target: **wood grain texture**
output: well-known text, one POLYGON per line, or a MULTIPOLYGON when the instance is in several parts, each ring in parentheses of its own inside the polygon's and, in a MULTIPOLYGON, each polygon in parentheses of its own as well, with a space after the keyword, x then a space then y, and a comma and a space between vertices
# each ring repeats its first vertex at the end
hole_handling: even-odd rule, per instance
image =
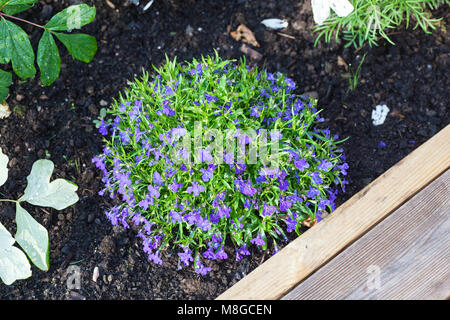
POLYGON ((283 298, 297 300, 312 299, 446 299, 450 294, 450 169, 441 176, 332 260, 301 283, 283 298))
POLYGON ((315 226, 293 241, 221 295, 216 299, 279 299, 312 273, 326 263, 387 216, 449 168, 450 164, 450 124, 437 134, 411 153, 342 205, 328 218, 315 226))

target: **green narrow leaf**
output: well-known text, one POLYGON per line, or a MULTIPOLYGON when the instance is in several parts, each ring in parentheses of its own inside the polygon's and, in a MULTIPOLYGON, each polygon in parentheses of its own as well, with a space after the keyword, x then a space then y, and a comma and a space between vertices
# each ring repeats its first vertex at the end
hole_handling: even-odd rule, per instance
POLYGON ((97 50, 97 43, 95 37, 85 34, 69 34, 57 33, 55 32, 54 34, 65 46, 71 55, 76 59, 86 63, 90 62, 93 58, 97 50))
POLYGON ((27 178, 28 183, 23 195, 18 201, 26 201, 31 204, 39 206, 50 207, 59 210, 61 210, 77 202, 79 199, 76 193, 78 187, 74 184, 63 179, 57 179, 51 182, 49 182, 54 166, 52 161, 44 159, 37 160, 33 165, 31 172, 27 178))
POLYGON ((9 160, 7 156, 4 154, 3 153, 1 147, 0 149, 0 186, 2 186, 6 181, 8 177, 8 170, 7 165, 9 160))
POLYGON ((17 232, 15 236, 16 241, 21 247, 36 267, 44 271, 48 271, 49 267, 49 243, 47 230, 40 224, 24 209, 17 202, 16 207, 16 214, 17 232))
POLYGON ((91 7, 85 4, 79 4, 70 6, 57 14, 51 18, 51 20, 44 26, 53 31, 66 31, 70 30, 79 29, 83 26, 93 21, 95 17, 96 13, 95 7, 91 7))
POLYGON ((34 5, 24 4, 21 4, 17 5, 7 5, 3 8, 3 12, 8 15, 14 15, 27 10, 31 8, 34 5))
POLYGON ((1 18, 0 23, 0 64, 6 64, 10 62, 11 58, 11 49, 8 37, 8 30, 5 18, 1 18))
POLYGON ((0 277, 3 282, 7 285, 11 285, 15 281, 21 279, 25 279, 32 276, 31 267, 27 258, 25 254, 19 249, 13 246, 15 242, 14 238, 11 235, 4 226, 0 222, 0 277))
POLYGON ((60 70, 60 66, 61 62, 57 46, 53 37, 49 31, 45 30, 41 38, 38 46, 37 55, 37 63, 41 72, 40 78, 43 86, 47 86, 54 82, 59 76, 60 70))
POLYGON ((6 41, 12 63, 13 69, 18 76, 23 79, 32 78, 36 74, 36 70, 34 66, 34 52, 29 39, 26 33, 20 27, 9 21, 2 18, 2 24, 5 24, 4 28, 6 28, 6 34, 1 36, 5 36, 6 41))

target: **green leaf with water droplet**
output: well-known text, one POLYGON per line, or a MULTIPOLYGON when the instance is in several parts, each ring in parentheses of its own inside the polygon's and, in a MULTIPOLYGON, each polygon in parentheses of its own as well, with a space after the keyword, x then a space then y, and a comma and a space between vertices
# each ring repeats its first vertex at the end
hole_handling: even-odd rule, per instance
POLYGON ((17 202, 16 207, 16 214, 17 232, 15 236, 16 241, 21 247, 36 267, 44 271, 48 271, 49 267, 49 243, 47 230, 40 224, 24 209, 17 202))
POLYGON ((65 46, 71 55, 76 59, 86 63, 90 62, 93 58, 97 50, 97 43, 95 37, 85 34, 68 34, 58 33, 54 32, 54 34, 65 46))
POLYGON ((37 63, 40 69, 41 74, 40 78, 43 86, 47 86, 54 82, 59 76, 61 62, 57 46, 55 41, 53 37, 49 31, 45 30, 41 38, 38 46, 37 55, 37 63))
POLYGON ((70 30, 79 29, 83 26, 93 21, 96 15, 96 11, 95 7, 91 7, 85 4, 80 4, 78 5, 72 5, 53 16, 49 22, 44 27, 48 28, 53 31, 66 31, 70 30))
POLYGON ((27 34, 17 25, 9 21, 2 18, 0 25, 0 34, 3 38, 0 44, 0 56, 4 57, 4 61, 10 58, 14 72, 21 78, 25 79, 34 77, 36 70, 34 64, 34 58, 35 60, 34 52, 27 34))
POLYGON ((50 178, 54 169, 54 165, 52 161, 46 159, 37 160, 33 165, 31 172, 27 178, 28 183, 23 195, 18 201, 26 201, 31 204, 46 207, 51 207, 58 210, 61 210, 75 203, 79 200, 76 191, 78 188, 75 184, 63 179, 56 179, 50 183, 50 178))
POLYGON ((0 277, 3 282, 7 285, 11 285, 15 281, 21 279, 25 279, 31 276, 31 267, 27 258, 25 254, 18 248, 13 246, 15 242, 14 238, 11 235, 4 226, 0 222, 0 277))

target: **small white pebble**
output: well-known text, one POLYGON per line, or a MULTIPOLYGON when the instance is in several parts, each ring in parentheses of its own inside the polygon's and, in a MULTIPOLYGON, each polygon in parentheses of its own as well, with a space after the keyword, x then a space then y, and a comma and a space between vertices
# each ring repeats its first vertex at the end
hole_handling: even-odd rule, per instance
POLYGON ((94 282, 98 282, 97 281, 99 277, 99 268, 97 267, 95 267, 93 273, 92 281, 93 280, 94 282))
POLYGON ((276 30, 281 29, 287 28, 288 26, 288 22, 284 20, 274 18, 272 19, 266 19, 260 22, 263 24, 268 28, 276 30))
POLYGON ((198 29, 199 32, 202 32, 203 30, 200 26, 198 29))

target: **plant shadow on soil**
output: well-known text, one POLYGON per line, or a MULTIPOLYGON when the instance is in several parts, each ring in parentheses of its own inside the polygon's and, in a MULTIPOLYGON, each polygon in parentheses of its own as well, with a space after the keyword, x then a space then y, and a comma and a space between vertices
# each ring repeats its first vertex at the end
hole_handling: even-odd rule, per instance
MULTIPOLYGON (((339 204, 346 200, 448 124, 448 89, 449 35, 437 30, 430 36, 418 30, 402 31, 393 36, 396 47, 380 41, 380 46, 371 48, 365 47, 357 53, 337 43, 313 45, 315 36, 312 32, 313 21, 309 2, 295 0, 275 1, 205 1, 156 1, 148 11, 128 5, 122 0, 112 0, 115 10, 102 1, 95 1, 97 16, 93 23, 83 28, 82 32, 97 36, 99 51, 90 65, 74 61, 60 45, 62 66, 60 78, 51 86, 43 88, 37 78, 11 87, 8 101, 13 112, 9 118, 1 120, 0 145, 9 158, 10 178, 0 191, 2 197, 18 199, 26 185, 26 177, 34 161, 49 154, 55 165, 54 177, 66 178, 78 184, 80 200, 77 204, 63 211, 26 206, 30 213, 49 230, 51 267, 46 274, 33 267, 33 277, 10 286, 0 285, 0 299, 214 299, 271 255, 256 251, 251 259, 235 262, 233 252, 229 261, 211 264, 213 271, 203 278, 189 269, 178 271, 176 257, 171 257, 164 267, 155 266, 147 260, 135 231, 113 228, 102 213, 109 205, 107 200, 96 194, 101 187, 100 174, 91 162, 92 157, 100 153, 102 146, 101 138, 92 122, 98 116, 101 105, 110 104, 133 78, 145 68, 150 71, 152 65, 158 66, 165 60, 164 55, 183 61, 218 51, 224 59, 241 57, 240 44, 228 35, 242 22, 254 31, 261 47, 255 49, 263 55, 260 61, 246 60, 272 72, 280 71, 292 77, 297 83, 297 94, 317 95, 326 121, 332 133, 351 138, 343 144, 349 165, 347 193, 339 197, 339 204), (338 56, 355 66, 367 51, 359 83, 355 91, 349 92, 345 65, 337 63, 338 56), (80 290, 69 290, 66 285, 65 275, 69 263, 79 266, 82 273, 80 290), (287 37, 265 28, 259 21, 273 17, 288 19, 289 27, 281 32, 293 37, 287 37), (373 126, 370 112, 380 103, 386 103, 391 111, 383 126, 373 126), (93 270, 98 265, 101 274, 96 283, 92 280, 93 270)), ((75 2, 46 0, 38 3, 24 18, 43 23, 49 19, 49 11, 55 13, 75 2)), ((0 220, 14 233, 14 209, 3 202, 0 206, 0 220)), ((31 33, 32 42, 35 47, 42 31, 23 27, 31 33)), ((435 13, 448 21, 448 7, 435 13)))

